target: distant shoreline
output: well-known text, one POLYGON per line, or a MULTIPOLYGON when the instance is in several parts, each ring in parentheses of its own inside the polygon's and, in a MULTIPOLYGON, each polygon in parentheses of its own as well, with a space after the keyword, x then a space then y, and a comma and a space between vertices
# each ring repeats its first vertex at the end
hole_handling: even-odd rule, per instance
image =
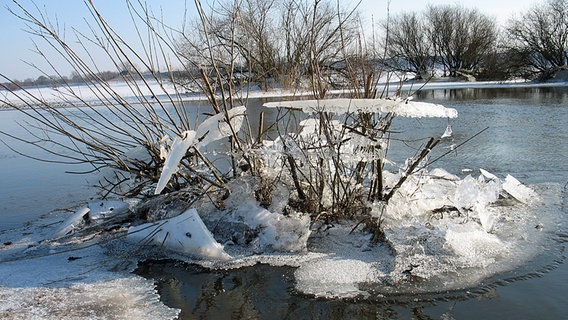
MULTIPOLYGON (((519 80, 505 81, 481 81, 473 82, 444 80, 427 81, 404 81, 400 90, 405 93, 428 90, 476 89, 521 88, 568 87, 568 81, 561 81, 539 82, 519 80)), ((40 97, 46 102, 56 107, 81 102, 78 97, 65 98, 59 90, 48 87, 28 88, 27 90, 40 97)), ((275 89, 264 91, 257 89, 242 93, 242 97, 251 98, 303 97, 311 95, 311 91, 275 89)), ((140 94, 136 95, 123 88, 129 88, 128 83, 120 81, 113 87, 114 91, 130 104, 140 104, 140 94)), ((176 93, 173 89, 167 93, 177 101, 207 101, 207 95, 194 93, 176 93)), ((101 97, 95 97, 87 85, 73 86, 78 91, 84 90, 85 94, 80 96, 84 102, 94 106, 103 105, 101 97)), ((157 87, 159 83, 154 83, 148 92, 141 92, 147 101, 154 99, 164 102, 168 102, 167 94, 157 87), (154 96, 153 92, 161 92, 154 96)), ((0 95, 0 100, 7 101, 11 98, 20 101, 16 104, 24 109, 29 108, 26 103, 17 98, 9 91, 1 90, 0 95)), ((378 88, 387 88, 390 94, 399 89, 400 81, 387 83, 379 83, 378 88)), ((335 95, 347 94, 351 91, 346 89, 330 90, 328 94, 335 95)), ((0 111, 17 110, 13 107, 4 104, 0 106, 0 111)))

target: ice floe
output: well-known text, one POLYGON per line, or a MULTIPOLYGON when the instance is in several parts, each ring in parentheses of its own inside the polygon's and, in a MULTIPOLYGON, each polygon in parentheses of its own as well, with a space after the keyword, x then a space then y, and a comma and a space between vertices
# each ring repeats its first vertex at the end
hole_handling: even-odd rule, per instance
POLYGON ((447 108, 441 105, 429 103, 412 101, 409 99, 343 99, 307 100, 281 101, 264 103, 264 106, 271 108, 284 108, 299 109, 306 113, 319 112, 323 111, 337 114, 354 113, 392 113, 399 116, 408 117, 432 117, 455 118, 459 115, 456 110, 451 108, 447 108))

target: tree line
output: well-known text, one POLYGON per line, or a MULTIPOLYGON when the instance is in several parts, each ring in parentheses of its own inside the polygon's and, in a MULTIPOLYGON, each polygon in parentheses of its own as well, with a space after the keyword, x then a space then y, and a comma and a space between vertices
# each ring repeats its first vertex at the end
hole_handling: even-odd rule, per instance
MULTIPOLYGON (((346 8, 331 0, 242 0, 215 2, 214 7, 205 8, 196 0, 199 15, 178 32, 173 45, 183 66, 173 77, 186 84, 187 89, 204 92, 223 89, 222 78, 242 86, 254 84, 266 89, 277 86, 288 88, 314 90, 314 97, 323 97, 329 89, 346 87, 361 97, 372 97, 372 89, 380 77, 392 72, 411 73, 418 79, 427 80, 437 76, 474 78, 480 80, 504 80, 518 78, 544 81, 553 78, 558 71, 568 68, 568 0, 548 0, 511 19, 501 28, 493 18, 477 10, 457 5, 431 5, 421 12, 407 12, 390 17, 375 28, 373 23, 363 22, 357 8, 346 8)), ((57 86, 63 83, 80 83, 90 80, 76 73, 68 77, 51 77, 44 75, 37 78, 0 85, 8 89, 14 86, 57 86)), ((125 70, 103 72, 92 77, 108 81, 119 77, 125 70)))
POLYGON ((181 56, 186 60, 188 69, 213 73, 213 65, 224 74, 243 78, 267 88, 275 84, 290 88, 315 87, 320 95, 329 88, 350 86, 364 88, 377 79, 378 74, 385 72, 409 72, 424 80, 437 76, 474 78, 480 80, 504 80, 516 78, 545 81, 551 79, 559 70, 566 69, 568 62, 568 0, 551 0, 535 6, 518 17, 512 18, 501 28, 493 18, 477 10, 457 5, 431 5, 421 12, 409 12, 390 17, 376 29, 363 23, 358 10, 341 7, 338 2, 322 0, 303 1, 293 0, 242 0, 226 2, 208 11, 187 27, 177 45, 181 56))
POLYGON ((512 78, 519 78, 542 80, 549 80, 560 70, 566 69, 568 62, 568 0, 549 0, 543 5, 535 6, 519 17, 511 18, 504 28, 500 29, 492 18, 475 9, 468 9, 458 6, 430 6, 422 13, 411 12, 402 14, 383 25, 383 29, 389 33, 386 43, 393 68, 417 73, 423 78, 440 65, 444 75, 456 77, 463 73, 485 80, 504 80, 512 78))

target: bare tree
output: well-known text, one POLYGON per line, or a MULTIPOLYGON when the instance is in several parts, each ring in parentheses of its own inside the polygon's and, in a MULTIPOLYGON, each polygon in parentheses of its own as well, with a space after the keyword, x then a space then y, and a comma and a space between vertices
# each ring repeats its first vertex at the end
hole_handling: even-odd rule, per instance
POLYGON ((247 74, 251 81, 259 83, 266 89, 272 80, 280 81, 284 86, 296 88, 306 81, 312 88, 315 83, 317 90, 316 96, 323 97, 338 65, 347 52, 354 49, 356 41, 360 38, 356 10, 344 10, 334 6, 331 1, 323 0, 306 1, 286 0, 244 0, 222 3, 210 8, 205 16, 207 31, 202 20, 194 24, 179 43, 179 51, 195 69, 211 70, 211 58, 228 73, 228 68, 233 65, 247 74))
MULTIPOLYGON (((539 5, 534 7, 519 18, 510 20, 507 31, 513 41, 510 45, 511 52, 533 70, 533 75, 542 79, 550 79, 558 69, 568 64, 568 0, 548 0, 545 5, 539 5)), ((528 68, 522 68, 526 71, 528 68)))
POLYGON ((434 56, 433 47, 427 33, 428 24, 425 20, 415 12, 404 13, 383 24, 382 29, 386 31, 389 30, 386 46, 388 50, 391 65, 399 70, 416 73, 418 78, 426 78, 427 73, 433 69, 434 56))
POLYGON ((498 35, 496 24, 494 20, 482 14, 477 9, 468 9, 458 6, 430 6, 427 10, 426 15, 429 25, 430 40, 434 47, 437 57, 444 68, 444 72, 448 72, 450 76, 456 77, 463 72, 470 74, 476 72, 484 57, 494 49, 498 35))

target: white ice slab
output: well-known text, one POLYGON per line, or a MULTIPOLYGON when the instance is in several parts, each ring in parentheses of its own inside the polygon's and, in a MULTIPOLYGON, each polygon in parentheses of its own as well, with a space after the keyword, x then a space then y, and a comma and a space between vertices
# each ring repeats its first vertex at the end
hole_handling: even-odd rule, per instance
POLYGON ((455 109, 436 104, 399 99, 344 99, 306 100, 282 101, 265 103, 264 107, 274 108, 281 107, 286 108, 299 109, 307 113, 323 111, 341 114, 353 112, 364 113, 393 113, 399 116, 410 117, 432 117, 457 118, 458 113, 455 109))
POLYGON ((142 244, 150 243, 157 246, 161 246, 169 250, 190 255, 197 258, 221 260, 230 259, 230 256, 224 251, 223 246, 216 241, 211 233, 204 224, 195 209, 190 209, 176 217, 154 223, 143 224, 129 229, 127 239, 132 242, 142 244))

